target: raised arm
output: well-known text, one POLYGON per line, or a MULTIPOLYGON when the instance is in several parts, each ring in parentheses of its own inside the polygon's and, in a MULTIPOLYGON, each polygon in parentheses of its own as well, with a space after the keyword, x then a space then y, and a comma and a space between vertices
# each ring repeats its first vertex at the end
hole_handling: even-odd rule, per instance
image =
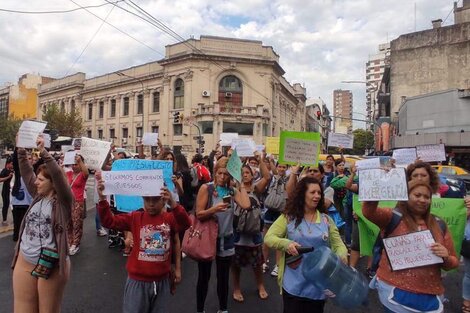
POLYGON ((291 172, 289 176, 289 178, 286 185, 286 191, 289 199, 291 199, 293 196, 297 182, 299 173, 300 165, 298 164, 296 165, 291 167, 291 172))
POLYGON ((82 173, 85 178, 85 180, 87 180, 89 175, 88 167, 86 165, 82 160, 82 158, 78 155, 75 156, 75 161, 80 168, 81 173, 82 173))
POLYGON ((265 191, 267 186, 268 186, 270 179, 270 174, 269 170, 266 165, 264 158, 264 154, 257 154, 258 161, 260 165, 260 168, 261 178, 256 184, 254 188, 255 188, 255 193, 260 194, 261 194, 265 191))
POLYGON ((36 176, 34 172, 33 168, 27 157, 27 153, 25 149, 21 148, 18 148, 18 162, 20 174, 25 184, 25 187, 30 195, 34 198, 35 197, 37 192, 35 184, 36 176))

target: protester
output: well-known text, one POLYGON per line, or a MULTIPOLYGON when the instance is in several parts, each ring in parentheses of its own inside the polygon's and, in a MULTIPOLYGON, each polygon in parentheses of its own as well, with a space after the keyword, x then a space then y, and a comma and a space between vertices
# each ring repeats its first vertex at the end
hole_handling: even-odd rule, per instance
MULTIPOLYGON (((347 250, 339 235, 338 230, 332 219, 326 213, 324 209, 324 199, 322 182, 312 177, 305 177, 297 183, 295 190, 286 207, 285 214, 281 215, 270 228, 265 238, 266 244, 272 248, 283 251, 293 256, 298 255, 297 248, 301 246, 317 248, 321 246, 329 246, 346 264, 347 260, 347 250)), ((325 301, 324 290, 317 289, 312 282, 306 280, 302 273, 303 261, 297 268, 286 266, 285 253, 280 260, 278 281, 283 298, 283 313, 298 312, 323 312, 325 301)))
POLYGON ((14 175, 13 166, 13 162, 11 159, 7 159, 5 165, 4 169, 0 172, 0 182, 3 183, 2 190, 2 205, 3 203, 2 210, 2 226, 8 226, 7 218, 8 212, 10 205, 10 184, 12 179, 14 175))
MULTIPOLYGON (((235 252, 233 243, 234 237, 233 227, 234 207, 234 202, 243 209, 248 209, 251 204, 247 191, 242 183, 237 189, 230 186, 231 177, 227 169, 228 158, 222 157, 218 161, 214 168, 214 182, 209 184, 205 184, 201 186, 196 199, 196 217, 201 220, 217 217, 218 233, 216 262, 217 278, 217 291, 219 302, 219 312, 223 313, 227 312, 227 304, 229 288, 229 280, 231 259, 235 252), (223 198, 227 196, 231 196, 230 203, 223 202, 223 198)), ((198 278, 196 290, 197 300, 197 312, 204 312, 204 306, 207 294, 211 274, 212 262, 208 262, 198 261, 198 278)))
MULTIPOLYGON (((436 219, 430 212, 431 201, 433 189, 428 183, 421 180, 413 179, 408 184, 409 201, 400 201, 397 205, 397 210, 403 215, 397 227, 387 237, 406 235, 417 231, 430 230, 435 241, 430 247, 432 253, 443 259, 443 263, 434 264, 425 266, 392 271, 385 249, 382 253, 377 274, 370 284, 378 290, 380 301, 384 307, 384 312, 443 312, 442 300, 444 292, 441 276, 441 269, 450 270, 458 267, 459 261, 456 255, 450 232, 447 227, 443 231, 438 223, 445 223, 436 219)), ((377 208, 379 202, 365 201, 362 207, 362 211, 365 217, 384 230, 390 222, 393 214, 392 209, 386 208, 377 208)))
POLYGON ((330 186, 331 180, 334 178, 335 174, 335 160, 333 156, 331 154, 326 157, 326 161, 324 165, 323 165, 325 173, 325 177, 323 182, 325 187, 326 189, 326 187, 330 186))
POLYGON ((41 136, 37 138, 37 147, 44 164, 39 167, 36 175, 24 149, 18 149, 18 156, 21 175, 29 192, 34 198, 32 203, 26 214, 19 233, 20 239, 16 246, 14 259, 12 264, 13 270, 14 312, 60 312, 61 304, 65 285, 68 281, 70 270, 70 261, 67 256, 68 252, 66 229, 70 222, 73 202, 73 195, 62 169, 44 148, 44 140, 41 136))
POLYGON ((174 182, 176 187, 176 182, 180 188, 177 189, 179 197, 179 203, 188 211, 192 211, 194 204, 194 197, 191 191, 191 181, 192 181, 190 169, 187 161, 185 156, 178 152, 175 156, 175 175, 177 179, 174 182))

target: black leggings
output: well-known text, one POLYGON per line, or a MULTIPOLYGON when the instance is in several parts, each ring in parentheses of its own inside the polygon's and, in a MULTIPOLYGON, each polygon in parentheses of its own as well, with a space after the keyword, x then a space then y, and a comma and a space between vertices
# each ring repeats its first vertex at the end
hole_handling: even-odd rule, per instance
POLYGON ((19 234, 21 224, 27 210, 28 210, 29 206, 30 205, 13 205, 13 212, 12 210, 13 216, 14 229, 13 234, 13 240, 17 242, 19 234))
MULTIPOLYGON (((221 257, 217 256, 216 259, 217 281, 217 291, 219 302, 219 309, 223 311, 227 310, 228 295, 229 287, 230 266, 232 257, 221 257)), ((212 261, 207 262, 198 262, 198 272, 197 291, 196 289, 197 297, 197 312, 204 312, 204 306, 208 291, 208 289, 211 273, 212 261)))
POLYGON ((290 294, 283 289, 283 313, 295 313, 302 312, 319 313, 323 313, 323 309, 325 304, 325 300, 314 300, 306 298, 295 296, 290 294))
MULTIPOLYGON (((8 189, 2 189, 2 202, 3 200, 2 215, 3 221, 6 221, 7 219, 8 211, 10 204, 10 190, 8 189)), ((4 183, 6 183, 5 181, 4 183)))

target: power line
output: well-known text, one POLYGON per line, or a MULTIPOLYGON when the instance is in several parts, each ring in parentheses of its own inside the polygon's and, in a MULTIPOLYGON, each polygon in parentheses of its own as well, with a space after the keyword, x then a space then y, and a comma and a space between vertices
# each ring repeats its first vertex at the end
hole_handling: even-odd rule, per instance
POLYGON ((16 10, 6 9, 0 8, 0 11, 12 13, 23 14, 57 14, 68 13, 89 8, 96 8, 106 6, 110 4, 115 4, 123 1, 125 0, 120 0, 113 2, 109 2, 98 5, 93 5, 77 8, 66 10, 46 11, 28 11, 16 10))
MULTIPOLYGON (((447 20, 452 12, 453 12, 454 8, 452 8, 442 23, 443 24, 445 24, 446 20, 447 20)), ((455 6, 458 5, 458 4, 460 1, 461 0, 457 0, 455 3, 455 6)))

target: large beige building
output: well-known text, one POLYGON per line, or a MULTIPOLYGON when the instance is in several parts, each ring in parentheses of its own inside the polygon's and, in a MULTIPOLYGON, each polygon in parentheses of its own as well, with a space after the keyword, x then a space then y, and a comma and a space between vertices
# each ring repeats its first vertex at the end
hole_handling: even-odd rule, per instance
POLYGON ((241 136, 251 137, 259 144, 264 143, 264 136, 278 136, 281 130, 305 131, 305 110, 306 90, 299 84, 290 84, 283 76, 285 72, 279 64, 279 57, 272 48, 257 41, 205 36, 198 39, 192 39, 166 47, 166 57, 161 60, 87 79, 83 72, 41 86, 39 92, 39 108, 56 104, 65 110, 80 109, 85 127, 85 136, 107 140, 113 140, 116 145, 121 145, 133 150, 137 141, 144 132, 158 132, 163 144, 173 146, 175 151, 193 155, 197 146, 198 127, 205 139, 205 154, 214 146, 222 132, 236 132, 241 136), (178 112, 182 118, 179 123, 174 117, 178 112))
POLYGON ((351 134, 353 125, 352 121, 353 115, 352 116, 353 108, 353 96, 351 90, 343 90, 339 89, 333 91, 333 114, 335 118, 333 131, 337 133, 351 134))
MULTIPOLYGON (((390 43, 386 43, 378 45, 378 51, 376 54, 369 56, 369 60, 366 64, 366 102, 367 120, 371 121, 378 117, 378 109, 377 100, 378 90, 384 74, 386 65, 390 64, 389 63, 390 51, 390 43)), ((371 129, 373 124, 371 123, 366 126, 371 129)))

